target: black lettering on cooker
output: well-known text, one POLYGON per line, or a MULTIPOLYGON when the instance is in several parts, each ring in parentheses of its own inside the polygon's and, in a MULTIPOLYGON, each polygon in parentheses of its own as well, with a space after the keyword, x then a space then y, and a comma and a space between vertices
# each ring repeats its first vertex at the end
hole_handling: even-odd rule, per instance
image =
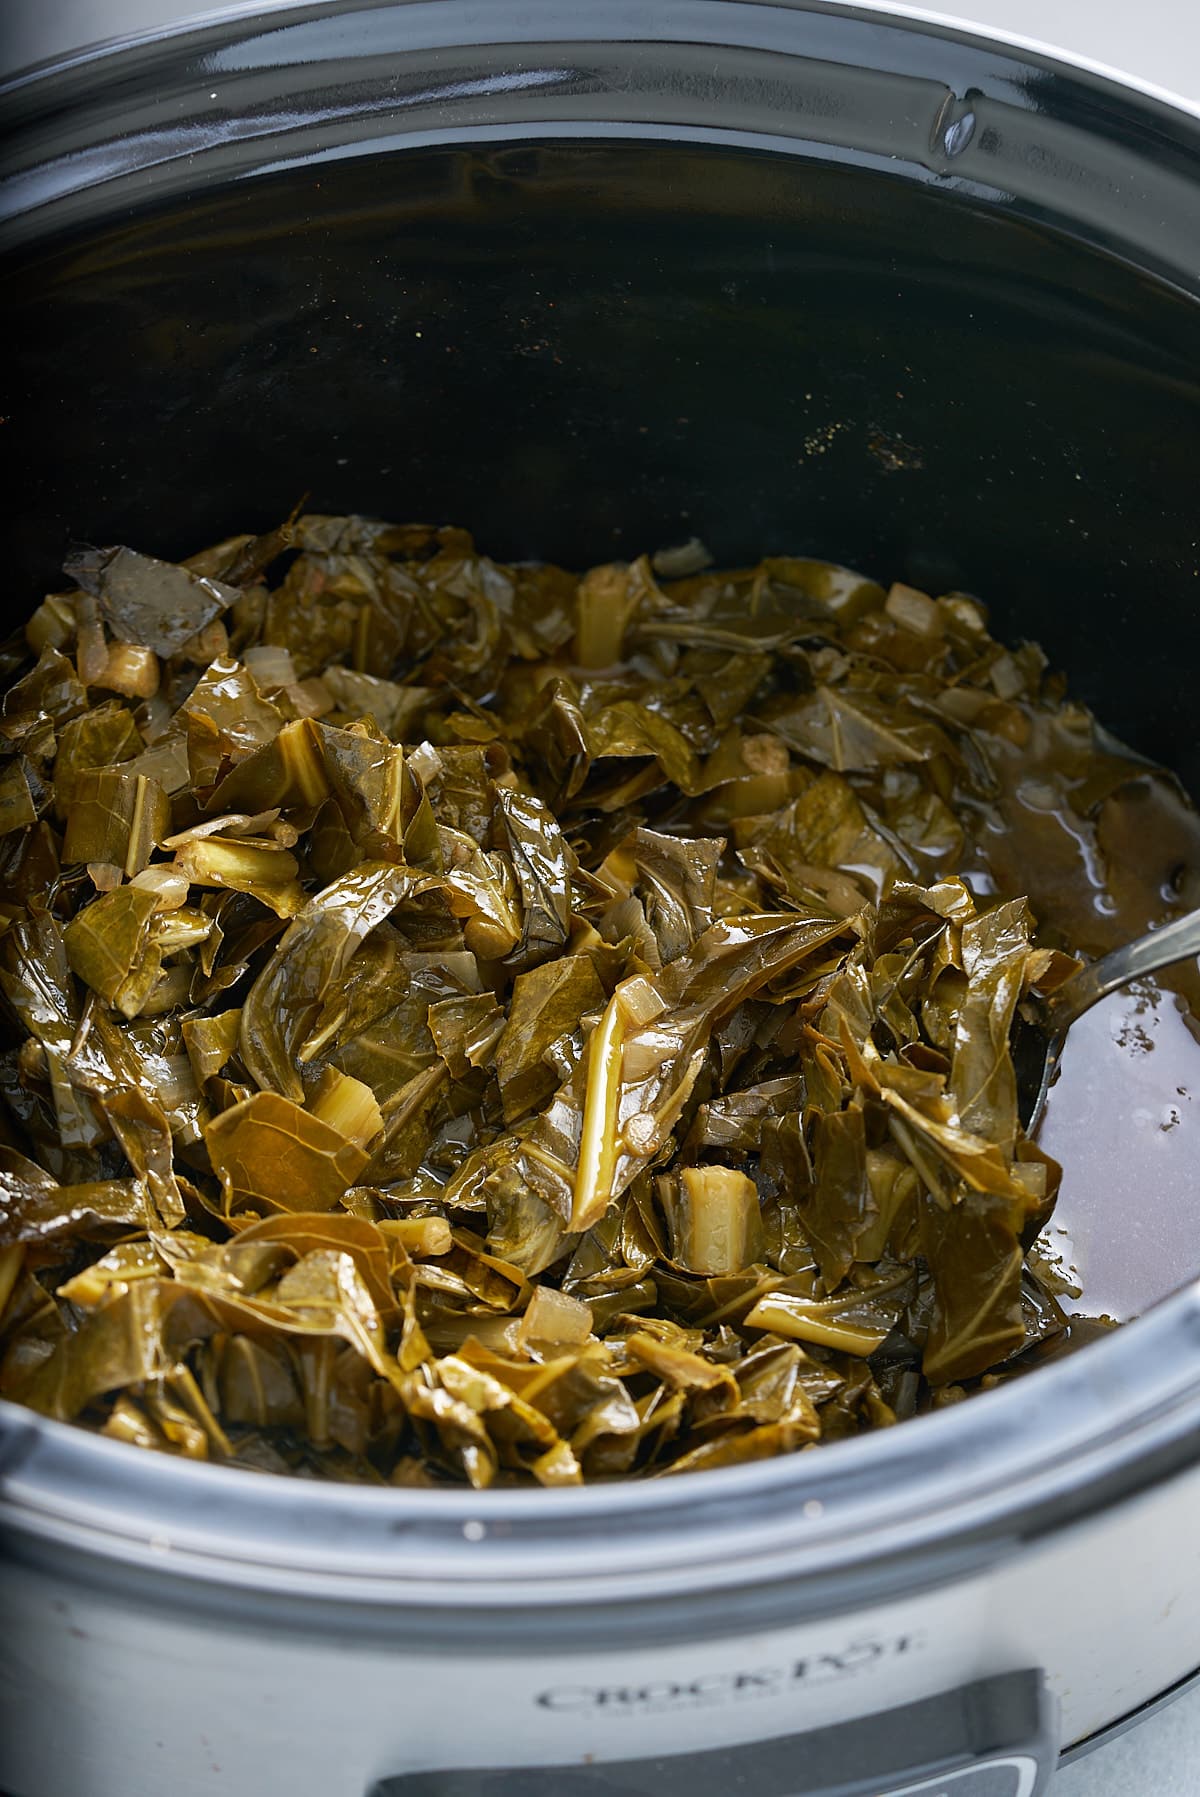
POLYGON ((592 1707, 596 1699, 596 1692, 588 1687, 559 1687, 539 1692, 535 1700, 539 1706, 552 1710, 588 1709, 592 1707))
POLYGON ((731 1682, 732 1688, 736 1691, 752 1689, 770 1689, 778 1687, 782 1680, 783 1675, 779 1669, 771 1668, 753 1672, 740 1672, 733 1676, 731 1682))
POLYGON ((882 1660, 917 1650, 924 1644, 922 1635, 910 1634, 890 1638, 853 1641, 835 1652, 827 1652, 796 1659, 789 1668, 772 1667, 696 1674, 691 1680, 656 1679, 639 1686, 588 1687, 571 1685, 551 1688, 536 1694, 537 1705, 553 1711, 575 1712, 603 1710, 636 1711, 639 1707, 688 1702, 725 1695, 779 1689, 786 1683, 821 1682, 851 1675, 882 1660))

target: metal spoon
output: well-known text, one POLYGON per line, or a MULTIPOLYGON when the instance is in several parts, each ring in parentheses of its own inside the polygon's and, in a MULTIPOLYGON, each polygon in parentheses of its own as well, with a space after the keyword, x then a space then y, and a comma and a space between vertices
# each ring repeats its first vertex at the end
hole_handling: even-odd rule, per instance
POLYGON ((1050 1086, 1055 1079, 1067 1033, 1080 1016, 1100 1000, 1135 980, 1200 954, 1200 908, 1138 938, 1081 969, 1047 998, 1032 993, 1022 1003, 1011 1046, 1017 1082, 1018 1110, 1026 1131, 1032 1135, 1041 1118, 1050 1086))

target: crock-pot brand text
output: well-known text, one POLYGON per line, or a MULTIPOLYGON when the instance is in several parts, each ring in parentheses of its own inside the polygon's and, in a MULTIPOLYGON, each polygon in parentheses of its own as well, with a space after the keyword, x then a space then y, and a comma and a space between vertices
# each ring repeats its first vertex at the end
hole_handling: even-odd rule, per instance
POLYGON ((554 1711, 632 1713, 669 1706, 743 1700, 772 1695, 796 1686, 827 1682, 856 1674, 885 1661, 920 1650, 923 1643, 920 1635, 906 1634, 890 1638, 856 1640, 837 1650, 798 1657, 786 1665, 710 1671, 683 1678, 657 1677, 638 1683, 601 1684, 565 1683, 538 1692, 535 1701, 540 1707, 554 1711))

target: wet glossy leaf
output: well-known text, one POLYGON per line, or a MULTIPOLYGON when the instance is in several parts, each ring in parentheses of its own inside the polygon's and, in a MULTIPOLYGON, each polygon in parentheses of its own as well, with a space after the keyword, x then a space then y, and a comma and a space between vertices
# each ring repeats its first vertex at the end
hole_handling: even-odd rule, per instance
POLYGON ((511 1125, 547 1100, 560 1082, 547 1056, 551 1046, 574 1031, 584 1015, 600 1011, 605 1003, 605 993, 589 958, 571 955, 549 962, 516 976, 505 1026, 497 1044, 496 1067, 507 1124, 511 1125))
POLYGON ((103 611, 119 640, 144 644, 163 656, 173 655, 208 622, 231 604, 238 594, 233 587, 123 547, 81 551, 69 557, 64 570, 80 586, 99 597, 103 611))
POLYGON ((157 901, 153 894, 129 885, 99 895, 70 922, 63 936, 70 968, 92 991, 129 1017, 138 1014, 161 970, 161 955, 150 943, 150 922, 157 912, 157 901))
POLYGON ((523 913, 521 935, 515 953, 522 966, 530 966, 562 951, 567 941, 572 904, 571 877, 575 859, 552 812, 539 800, 498 786, 497 801, 523 913))
POLYGON ((312 897, 291 925, 248 994, 242 1012, 239 1045, 245 1067, 265 1091, 274 1088, 297 1100, 303 1095, 297 1064, 308 1033, 349 969, 354 954, 406 893, 413 882, 406 871, 390 864, 367 863, 312 897))
POLYGON ((333 1207, 362 1171, 369 1159, 365 1151, 317 1118, 275 1092, 261 1092, 215 1117, 205 1135, 212 1166, 221 1178, 229 1208, 255 1206, 261 1209, 322 1210, 333 1207))

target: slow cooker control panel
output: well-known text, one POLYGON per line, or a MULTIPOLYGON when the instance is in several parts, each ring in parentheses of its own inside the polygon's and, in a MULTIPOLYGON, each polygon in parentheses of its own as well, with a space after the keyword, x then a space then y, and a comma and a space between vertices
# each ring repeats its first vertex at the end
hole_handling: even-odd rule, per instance
POLYGON ((400 1772, 377 1781, 367 1797, 576 1797, 760 1797, 1039 1797, 1058 1758, 1054 1705, 1039 1671, 1017 1671, 974 1682, 917 1702, 810 1731, 702 1751, 596 1763, 400 1772))

